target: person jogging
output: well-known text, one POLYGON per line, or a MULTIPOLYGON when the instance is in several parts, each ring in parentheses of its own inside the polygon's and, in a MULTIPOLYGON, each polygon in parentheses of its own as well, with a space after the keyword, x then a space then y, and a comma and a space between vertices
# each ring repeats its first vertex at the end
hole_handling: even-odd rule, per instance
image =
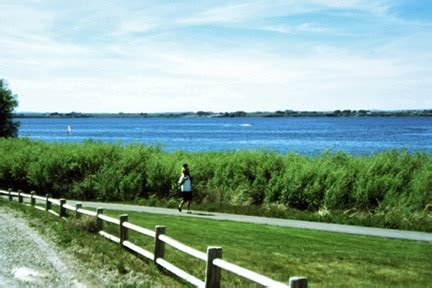
POLYGON ((182 165, 182 174, 178 182, 180 185, 181 183, 181 188, 182 198, 183 198, 178 207, 179 212, 182 212, 182 208, 184 203, 187 202, 187 209, 188 209, 187 213, 191 213, 190 209, 190 205, 192 200, 192 189, 191 178, 187 163, 182 165))

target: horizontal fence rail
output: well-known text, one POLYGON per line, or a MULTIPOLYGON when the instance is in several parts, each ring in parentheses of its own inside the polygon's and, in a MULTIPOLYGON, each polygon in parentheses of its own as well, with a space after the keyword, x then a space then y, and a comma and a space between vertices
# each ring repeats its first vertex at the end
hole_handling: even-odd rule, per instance
POLYGON ((131 242, 127 241, 123 241, 123 246, 144 257, 148 259, 153 261, 154 259, 154 254, 136 245, 131 242))
POLYGON ((305 288, 308 286, 307 278, 303 277, 290 277, 289 284, 282 283, 250 270, 229 262, 222 259, 222 247, 208 247, 207 254, 186 245, 166 235, 164 226, 156 226, 155 231, 130 223, 127 215, 121 215, 120 220, 103 214, 104 210, 101 208, 96 209, 96 212, 88 210, 82 208, 82 204, 71 205, 67 204, 65 199, 56 199, 47 194, 45 197, 36 195, 33 190, 30 194, 19 191, 14 193, 10 188, 8 191, 0 190, 0 195, 5 196, 11 201, 17 197, 19 203, 23 203, 25 198, 30 199, 30 206, 34 207, 40 210, 44 210, 56 216, 64 218, 67 216, 67 210, 73 212, 78 218, 82 215, 90 216, 95 218, 97 233, 107 239, 118 244, 136 254, 154 262, 158 267, 163 269, 176 276, 184 281, 197 287, 218 288, 221 286, 221 271, 226 271, 266 287, 305 288), (165 253, 165 244, 181 252, 185 253, 206 263, 205 277, 204 281, 194 276, 164 259, 165 253), (152 238, 154 241, 154 252, 148 251, 143 248, 138 246, 129 240, 129 229, 142 235, 152 238), (103 230, 104 222, 118 226, 119 237, 103 230), (36 205, 38 201, 44 203, 45 207, 36 205), (57 211, 52 209, 52 204, 58 206, 57 211))
POLYGON ((81 208, 80 208, 76 210, 77 212, 85 215, 90 216, 96 217, 97 215, 97 213, 93 211, 86 210, 81 208))
POLYGON ((106 222, 111 223, 116 225, 120 225, 120 223, 119 219, 117 219, 101 214, 100 213, 97 217, 102 220, 106 222))
POLYGON ((63 207, 68 210, 75 211, 76 209, 76 207, 68 204, 64 204, 63 207))
POLYGON ((275 281, 269 278, 252 271, 231 263, 221 259, 214 259, 213 262, 214 265, 225 270, 240 276, 244 278, 255 282, 266 287, 273 287, 277 288, 281 287, 287 287, 285 284, 275 281))
POLYGON ((155 236, 155 232, 146 228, 141 227, 134 224, 128 222, 124 222, 122 225, 126 228, 130 229, 134 231, 145 235, 154 238, 155 236))
POLYGON ((34 195, 33 197, 38 200, 42 201, 46 200, 46 198, 42 196, 34 195))
POLYGON ((160 240, 174 248, 189 255, 207 262, 207 255, 204 253, 188 246, 184 244, 165 235, 160 235, 159 238, 160 240))
POLYGON ((188 273, 172 264, 162 258, 158 258, 156 261, 157 264, 165 269, 169 271, 178 277, 193 285, 197 287, 205 287, 205 282, 188 273))
POLYGON ((120 238, 117 237, 104 231, 99 231, 98 234, 116 243, 120 244, 120 238))

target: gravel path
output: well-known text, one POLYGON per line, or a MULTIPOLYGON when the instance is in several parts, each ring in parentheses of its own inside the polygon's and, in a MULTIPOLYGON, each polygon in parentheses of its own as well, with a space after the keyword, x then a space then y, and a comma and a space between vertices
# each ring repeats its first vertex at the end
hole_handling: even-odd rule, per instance
POLYGON ((67 257, 53 248, 53 244, 49 243, 35 232, 23 219, 19 217, 18 213, 4 206, 0 206, 0 287, 87 287, 77 280, 69 268, 64 262, 67 257))

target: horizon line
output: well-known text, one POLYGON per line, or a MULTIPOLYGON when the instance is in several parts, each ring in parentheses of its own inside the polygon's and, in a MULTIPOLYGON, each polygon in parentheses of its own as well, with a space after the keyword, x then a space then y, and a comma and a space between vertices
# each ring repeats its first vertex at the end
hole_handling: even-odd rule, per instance
POLYGON ((379 112, 394 112, 415 111, 419 111, 432 110, 432 107, 430 108, 401 109, 344 109, 322 110, 298 110, 290 109, 266 110, 261 110, 251 111, 243 110, 221 111, 202 110, 192 111, 169 111, 147 112, 143 111, 139 112, 127 112, 123 111, 115 112, 87 112, 71 111, 67 112, 63 111, 17 111, 11 114, 52 114, 56 113, 61 114, 172 114, 197 113, 201 112, 206 113, 220 114, 229 113, 243 112, 248 113, 274 113, 279 111, 286 112, 318 112, 325 113, 339 111, 349 111, 353 112, 356 111, 379 112))

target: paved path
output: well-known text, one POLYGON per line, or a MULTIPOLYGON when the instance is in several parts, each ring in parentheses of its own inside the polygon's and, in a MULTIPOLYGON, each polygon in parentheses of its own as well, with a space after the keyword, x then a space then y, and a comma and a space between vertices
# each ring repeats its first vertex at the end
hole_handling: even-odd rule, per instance
MULTIPOLYGON (((250 223, 271 225, 324 231, 332 232, 371 236, 392 238, 409 240, 432 242, 432 233, 401 230, 375 228, 358 226, 335 224, 316 222, 293 220, 274 218, 229 214, 212 212, 192 211, 192 214, 181 213, 174 209, 151 207, 143 206, 94 202, 79 202, 85 207, 97 208, 98 207, 110 210, 114 210, 131 211, 180 216, 189 217, 207 218, 217 220, 225 220, 250 223)), ((76 205, 77 201, 68 201, 68 204, 76 205)))

